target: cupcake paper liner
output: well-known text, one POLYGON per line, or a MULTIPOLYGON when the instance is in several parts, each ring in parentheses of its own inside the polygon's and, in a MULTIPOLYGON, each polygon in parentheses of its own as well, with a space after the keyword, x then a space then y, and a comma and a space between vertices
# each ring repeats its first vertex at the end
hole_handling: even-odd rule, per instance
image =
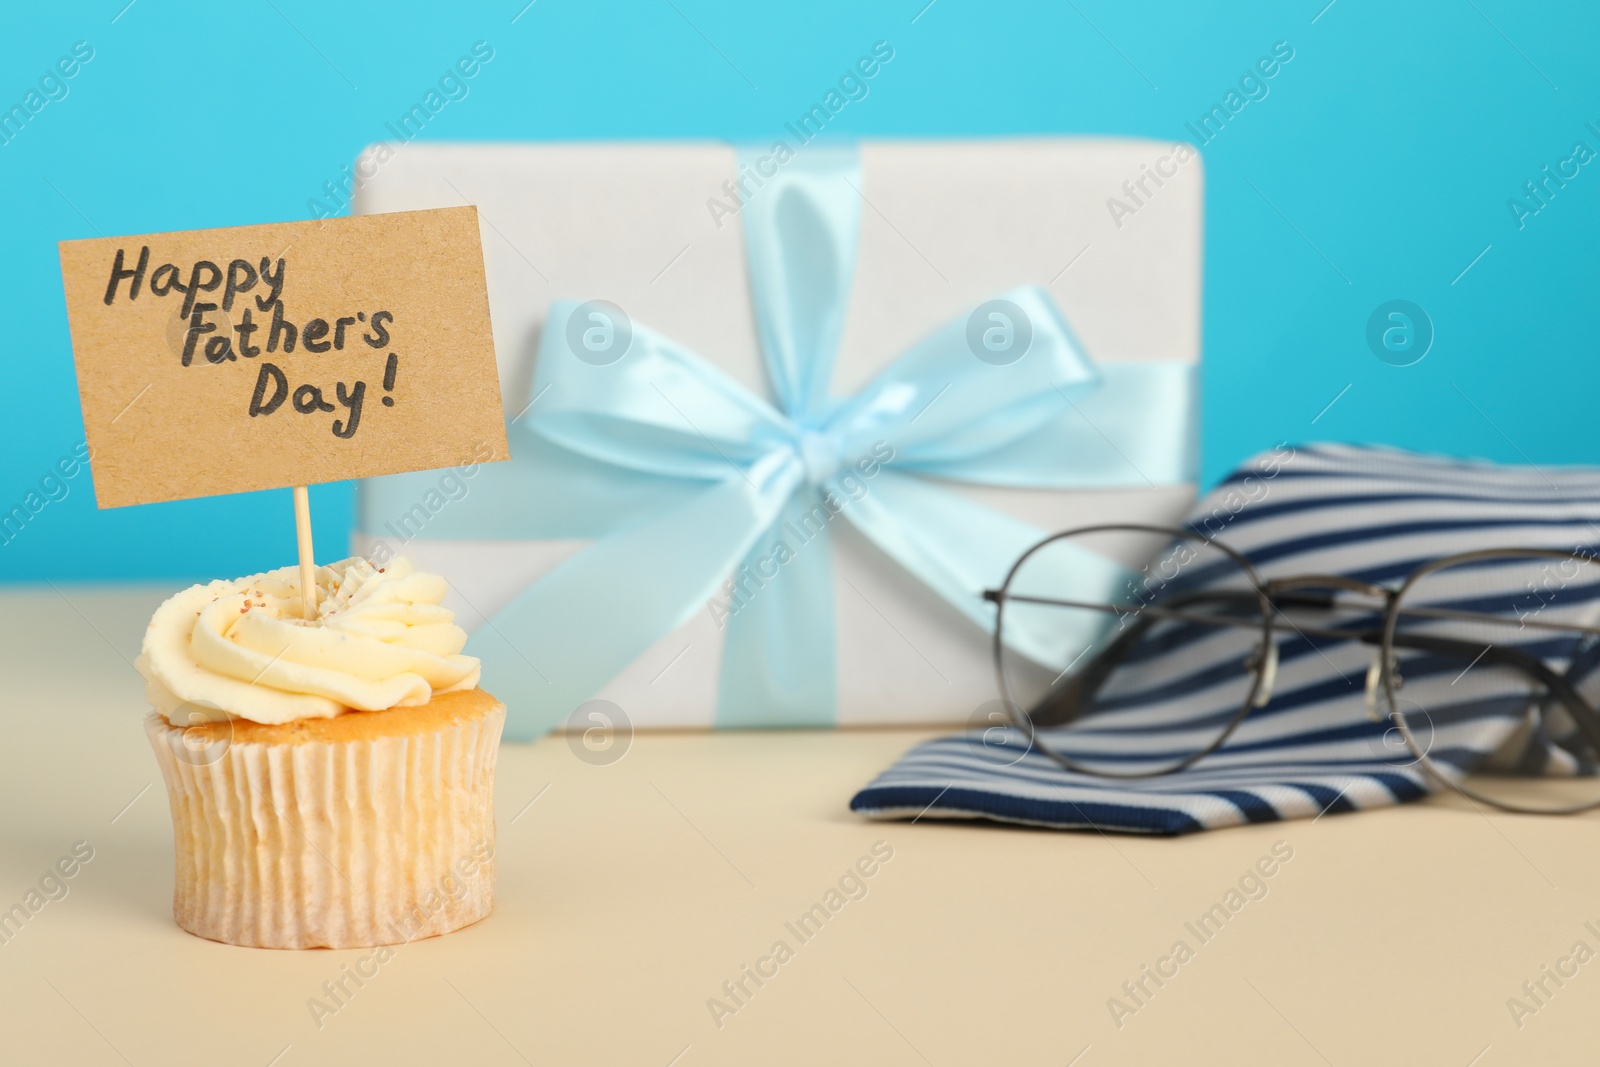
POLYGON ((336 741, 217 743, 199 750, 186 742, 186 731, 153 712, 144 724, 169 790, 177 860, 173 912, 180 927, 201 937, 236 945, 279 948, 362 947, 400 943, 457 930, 489 915, 495 897, 493 779, 504 710, 502 706, 487 714, 430 731, 336 741))

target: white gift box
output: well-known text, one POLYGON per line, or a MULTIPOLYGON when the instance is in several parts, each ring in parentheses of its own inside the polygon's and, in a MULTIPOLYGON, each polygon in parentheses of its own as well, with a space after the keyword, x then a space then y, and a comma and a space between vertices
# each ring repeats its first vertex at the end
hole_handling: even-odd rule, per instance
MULTIPOLYGON (((863 201, 855 279, 833 381, 833 395, 848 395, 935 328, 1008 289, 1031 284, 1046 287, 1096 363, 1160 360, 1197 363, 1200 355, 1202 161, 1190 147, 1136 139, 1040 138, 972 141, 869 141, 859 144, 863 201)), ((715 143, 410 144, 369 149, 357 168, 356 212, 366 214, 474 203, 478 205, 503 399, 509 419, 526 410, 541 327, 552 300, 605 299, 711 361, 758 395, 770 397, 749 298, 741 220, 725 184, 738 177, 735 148, 715 143)), ((996 698, 989 637, 842 523, 834 525, 838 725, 966 722, 996 698)), ((546 571, 585 546, 585 541, 432 540, 362 505, 354 549, 366 553, 380 541, 450 579, 458 620, 472 631, 546 571)), ((595 695, 620 707, 635 727, 713 726, 723 635, 707 610, 655 644, 595 695)), ((1050 531, 1103 522, 1175 523, 1194 499, 1193 485, 1074 491, 1012 489, 941 483, 953 492, 1050 531)))

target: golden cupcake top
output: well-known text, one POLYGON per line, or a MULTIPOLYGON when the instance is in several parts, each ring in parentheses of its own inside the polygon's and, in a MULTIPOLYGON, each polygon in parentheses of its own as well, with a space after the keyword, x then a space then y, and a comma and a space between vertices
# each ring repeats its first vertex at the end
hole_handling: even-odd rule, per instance
POLYGON ((217 712, 263 724, 331 718, 350 710, 375 711, 426 704, 435 693, 475 688, 480 672, 478 659, 460 654, 467 636, 441 602, 448 586, 442 577, 417 571, 403 556, 381 567, 358 557, 317 568, 318 606, 315 619, 303 618, 297 567, 287 567, 238 579, 193 586, 166 600, 151 618, 136 665, 146 681, 150 704, 172 721, 180 710, 217 712))

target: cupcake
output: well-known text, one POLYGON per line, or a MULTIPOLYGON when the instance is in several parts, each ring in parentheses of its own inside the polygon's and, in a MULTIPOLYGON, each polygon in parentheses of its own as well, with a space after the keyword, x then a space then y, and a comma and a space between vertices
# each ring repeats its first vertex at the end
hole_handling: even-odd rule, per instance
POLYGON ((176 839, 175 919, 187 932, 229 944, 275 948, 362 947, 399 943, 456 930, 490 914, 494 888, 493 775, 505 707, 478 687, 479 662, 460 653, 467 636, 441 604, 447 583, 397 557, 381 567, 357 557, 317 569, 317 617, 305 620, 295 567, 188 588, 165 602, 152 617, 137 664, 153 707, 145 726, 168 790, 176 839))

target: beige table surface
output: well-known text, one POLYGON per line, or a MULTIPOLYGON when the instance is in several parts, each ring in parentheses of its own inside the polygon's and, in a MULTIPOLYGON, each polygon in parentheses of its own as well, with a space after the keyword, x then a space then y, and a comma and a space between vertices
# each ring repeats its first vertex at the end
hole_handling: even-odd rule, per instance
POLYGON ((1163 840, 944 824, 870 823, 848 812, 848 797, 925 731, 638 735, 616 763, 589 765, 561 737, 502 749, 497 790, 499 890, 495 914, 469 930, 403 947, 319 1026, 307 1002, 367 952, 240 950, 182 933, 170 917, 172 833, 163 789, 140 729, 141 687, 128 662, 161 590, 60 587, 0 593, 0 661, 7 699, 0 781, 0 909, 10 909, 75 842, 89 841, 94 858, 0 950, 0 1064, 628 1064, 681 1067, 709 1064, 1321 1064, 1594 1064, 1600 1057, 1600 962, 1587 962, 1518 1026, 1506 1003, 1581 942, 1600 949, 1600 839, 1600 820, 1484 816, 1451 801, 1163 840), (1280 840, 1294 855, 1207 944, 1186 929, 1280 840), (881 840, 894 854, 809 943, 786 929, 881 840), (1193 956, 1118 1027, 1106 1002, 1183 939, 1193 956), (782 939, 794 954, 719 1027, 706 1003, 782 939))

